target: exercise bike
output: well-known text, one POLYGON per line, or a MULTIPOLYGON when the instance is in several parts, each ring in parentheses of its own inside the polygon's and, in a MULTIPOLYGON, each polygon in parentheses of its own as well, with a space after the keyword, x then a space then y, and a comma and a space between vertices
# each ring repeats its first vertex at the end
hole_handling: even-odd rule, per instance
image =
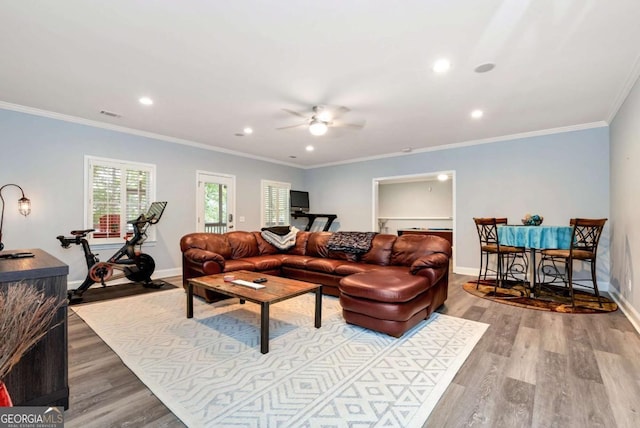
POLYGON ((57 237, 64 249, 68 248, 73 244, 82 246, 88 270, 87 276, 81 285, 76 289, 68 291, 68 298, 70 303, 75 303, 82 300, 82 294, 94 284, 99 282, 104 288, 106 281, 118 279, 125 277, 133 282, 143 282, 143 287, 158 288, 162 285, 154 284, 151 278, 155 268, 155 262, 151 256, 141 252, 141 247, 147 238, 146 231, 150 225, 158 223, 168 202, 153 202, 146 214, 140 214, 136 219, 126 222, 132 225, 134 232, 130 239, 125 235, 125 244, 112 256, 105 262, 100 261, 97 254, 92 253, 90 246, 86 238, 88 234, 96 229, 74 230, 70 232, 72 236, 68 237, 61 235, 57 237), (114 275, 114 269, 121 272, 114 275))

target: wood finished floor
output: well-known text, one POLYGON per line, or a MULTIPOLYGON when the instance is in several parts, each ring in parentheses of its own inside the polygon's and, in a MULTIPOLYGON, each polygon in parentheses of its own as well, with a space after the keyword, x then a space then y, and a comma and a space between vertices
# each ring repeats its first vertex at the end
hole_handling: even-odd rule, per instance
MULTIPOLYGON (((424 426, 429 427, 640 427, 640 336, 620 311, 608 314, 582 315, 561 314, 518 308, 481 299, 465 293, 461 286, 472 277, 452 274, 448 300, 438 312, 486 323, 490 326, 446 391, 424 426)), ((182 423, 157 399, 81 319, 70 311, 69 320, 69 360, 70 408, 65 413, 65 427, 185 427, 182 423)), ((169 282, 180 285, 180 278, 168 278, 169 282)))

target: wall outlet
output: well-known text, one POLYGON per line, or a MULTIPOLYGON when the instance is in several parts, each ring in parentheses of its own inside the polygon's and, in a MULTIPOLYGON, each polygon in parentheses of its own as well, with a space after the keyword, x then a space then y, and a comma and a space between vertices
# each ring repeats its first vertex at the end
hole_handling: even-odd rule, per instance
POLYGON ((245 222, 245 218, 244 216, 240 216, 239 218, 239 222, 245 222))

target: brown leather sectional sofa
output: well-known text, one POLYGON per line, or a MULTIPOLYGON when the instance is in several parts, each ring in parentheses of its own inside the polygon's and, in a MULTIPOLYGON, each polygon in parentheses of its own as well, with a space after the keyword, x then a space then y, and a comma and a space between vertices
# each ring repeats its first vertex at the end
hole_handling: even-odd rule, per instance
MULTIPOLYGON (((347 322, 398 337, 425 318, 446 301, 447 295, 449 262, 451 255, 451 244, 446 240, 436 236, 376 234, 372 241, 370 250, 360 255, 329 250, 328 245, 332 232, 297 232, 295 246, 285 251, 281 251, 263 239, 260 232, 233 231, 225 234, 195 233, 185 235, 180 242, 183 259, 183 282, 186 286, 188 279, 205 275, 240 270, 247 270, 323 284, 323 293, 340 297, 344 317, 347 322)), ((194 292, 210 302, 227 297, 195 286, 194 292)))

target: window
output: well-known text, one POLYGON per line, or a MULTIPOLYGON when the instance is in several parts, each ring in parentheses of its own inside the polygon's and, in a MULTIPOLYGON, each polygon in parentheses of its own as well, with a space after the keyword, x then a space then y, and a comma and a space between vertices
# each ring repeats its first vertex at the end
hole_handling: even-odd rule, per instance
POLYGON ((290 224, 289 193, 291 187, 291 183, 286 183, 262 180, 262 225, 265 227, 277 226, 290 224))
MULTIPOLYGON (((147 209, 155 199, 155 165, 93 157, 85 156, 87 190, 85 198, 86 202, 85 227, 96 229, 92 236, 92 241, 102 243, 122 243, 125 236, 122 231, 128 236, 133 235, 133 226, 126 221, 135 219, 142 213, 146 213, 147 209)), ((153 240, 153 229, 151 229, 149 238, 153 240)))

